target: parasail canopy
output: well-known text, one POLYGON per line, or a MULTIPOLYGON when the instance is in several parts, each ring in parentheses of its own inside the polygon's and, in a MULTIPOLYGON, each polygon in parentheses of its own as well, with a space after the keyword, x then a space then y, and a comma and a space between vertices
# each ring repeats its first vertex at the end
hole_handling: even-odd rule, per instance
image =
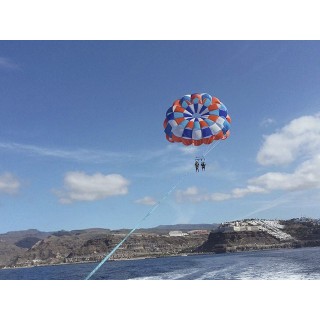
POLYGON ((206 93, 197 93, 189 95, 185 95, 181 99, 174 101, 172 106, 167 110, 166 117, 164 121, 164 131, 169 142, 179 142, 185 145, 190 145, 199 146, 203 144, 209 144, 216 140, 225 139, 230 135, 230 127, 231 119, 225 106, 219 99, 206 93))

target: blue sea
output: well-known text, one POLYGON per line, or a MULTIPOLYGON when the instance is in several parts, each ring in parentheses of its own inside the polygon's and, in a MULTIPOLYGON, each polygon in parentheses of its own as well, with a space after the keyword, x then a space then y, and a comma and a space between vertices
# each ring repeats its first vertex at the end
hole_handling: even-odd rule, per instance
MULTIPOLYGON (((294 279, 313 280, 320 279, 320 247, 310 248, 288 249, 234 253, 182 256, 134 260, 114 261, 108 261, 92 276, 92 280, 185 280, 255 280, 264 279, 277 280, 294 279)), ((81 264, 77 264, 50 266, 42 266, 27 268, 5 269, 0 270, 0 280, 79 280, 83 279, 93 270, 97 263, 85 263, 81 264)))

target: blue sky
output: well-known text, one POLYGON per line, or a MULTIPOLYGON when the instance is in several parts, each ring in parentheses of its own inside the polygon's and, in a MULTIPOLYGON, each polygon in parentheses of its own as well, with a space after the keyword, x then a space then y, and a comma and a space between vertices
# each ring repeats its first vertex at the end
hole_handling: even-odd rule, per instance
POLYGON ((173 186, 177 187, 141 226, 148 227, 164 224, 187 223, 213 223, 250 217, 283 219, 304 216, 320 218, 320 95, 320 41, 0 41, 0 209, 1 221, 0 232, 33 228, 46 231, 63 229, 67 230, 94 227, 112 228, 133 227, 173 186), (194 155, 205 151, 205 147, 198 150, 167 142, 162 125, 166 111, 174 101, 184 95, 197 92, 206 92, 219 98, 227 107, 232 119, 230 137, 217 145, 207 156, 207 172, 196 174, 193 167, 194 155))

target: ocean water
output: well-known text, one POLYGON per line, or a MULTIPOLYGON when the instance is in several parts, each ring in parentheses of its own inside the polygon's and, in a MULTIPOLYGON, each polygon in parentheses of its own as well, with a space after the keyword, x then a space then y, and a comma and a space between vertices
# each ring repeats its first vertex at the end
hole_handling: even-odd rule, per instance
MULTIPOLYGON (((100 280, 219 280, 263 280, 267 279, 274 280, 296 279, 311 280, 320 279, 320 247, 312 248, 288 249, 234 253, 169 257, 137 260, 115 261, 108 261, 95 273, 91 279, 100 280)), ((0 280, 80 280, 85 278, 93 269, 98 263, 85 263, 81 264, 50 266, 43 266, 27 268, 7 269, 0 270, 0 280)))

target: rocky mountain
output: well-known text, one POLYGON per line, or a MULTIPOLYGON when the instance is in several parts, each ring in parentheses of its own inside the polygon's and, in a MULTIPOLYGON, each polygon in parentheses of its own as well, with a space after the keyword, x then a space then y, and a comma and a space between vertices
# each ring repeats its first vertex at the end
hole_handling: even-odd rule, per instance
POLYGON ((28 238, 33 238, 34 240, 39 239, 36 241, 38 241, 47 237, 52 233, 50 232, 43 232, 36 229, 27 229, 29 230, 18 231, 14 231, 8 232, 4 234, 0 234, 0 242, 2 241, 8 243, 16 245, 19 247, 19 241, 21 241, 22 247, 26 247, 23 241, 24 240, 28 238))

